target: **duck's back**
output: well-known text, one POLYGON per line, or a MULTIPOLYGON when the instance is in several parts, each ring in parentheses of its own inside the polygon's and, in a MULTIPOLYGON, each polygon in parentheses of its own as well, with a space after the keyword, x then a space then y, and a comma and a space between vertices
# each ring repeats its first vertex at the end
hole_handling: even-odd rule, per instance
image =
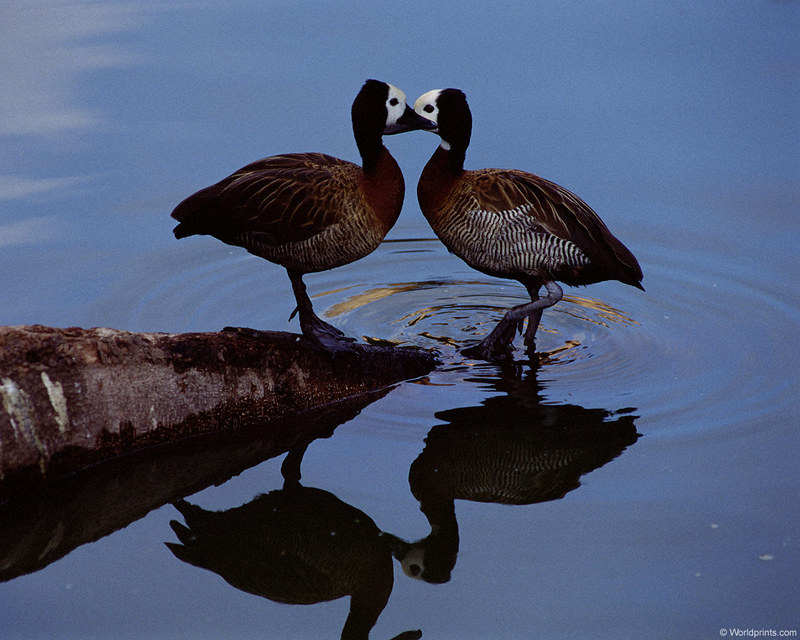
POLYGON ((359 165, 321 153, 295 153, 269 157, 249 164, 223 180, 192 195, 179 204, 171 215, 181 223, 174 229, 177 238, 198 234, 211 235, 229 244, 241 246, 256 255, 301 272, 321 271, 349 263, 366 255, 376 248, 389 228, 370 204, 363 188, 364 174, 359 165))

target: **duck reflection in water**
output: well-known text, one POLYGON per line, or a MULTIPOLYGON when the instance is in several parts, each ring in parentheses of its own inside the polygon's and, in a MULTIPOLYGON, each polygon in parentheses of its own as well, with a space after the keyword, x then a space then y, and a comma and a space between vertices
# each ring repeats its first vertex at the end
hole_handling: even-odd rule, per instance
MULTIPOLYGON (((186 526, 174 520, 169 523, 182 544, 166 543, 174 555, 186 563, 215 572, 236 588, 283 604, 310 604, 351 596, 350 609, 340 638, 348 640, 366 640, 387 603, 393 587, 393 537, 382 532, 368 515, 325 490, 301 486, 299 467, 304 448, 290 453, 283 464, 285 483, 283 488, 259 496, 247 504, 224 511, 208 511, 181 499, 173 504, 185 518, 186 526)), ((408 640, 421 638, 419 630, 401 633, 393 640, 408 640)))
POLYGON ((490 397, 477 406, 451 409, 434 414, 446 423, 432 427, 426 438, 424 449, 412 464, 409 473, 410 487, 431 527, 430 535, 418 541, 402 545, 395 553, 406 575, 433 583, 447 582, 455 565, 459 544, 459 531, 455 513, 455 500, 514 505, 526 505, 558 499, 580 486, 580 477, 610 462, 638 439, 631 408, 614 412, 603 409, 587 409, 573 404, 544 404, 535 372, 523 379, 510 375, 472 379, 502 394, 490 397))

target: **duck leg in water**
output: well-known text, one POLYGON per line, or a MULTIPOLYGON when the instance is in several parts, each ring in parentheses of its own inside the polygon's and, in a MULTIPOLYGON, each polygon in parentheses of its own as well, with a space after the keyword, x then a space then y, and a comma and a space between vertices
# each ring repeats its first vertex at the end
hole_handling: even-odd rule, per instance
POLYGON ((509 353, 513 350, 512 342, 517 333, 521 333, 524 320, 528 318, 528 325, 525 334, 525 342, 529 355, 534 354, 535 344, 535 335, 544 309, 554 305, 562 299, 563 289, 554 281, 550 281, 543 283, 548 294, 540 299, 537 286, 527 287, 531 298, 531 302, 513 307, 508 310, 489 335, 478 344, 462 350, 463 355, 479 359, 493 360, 509 353))

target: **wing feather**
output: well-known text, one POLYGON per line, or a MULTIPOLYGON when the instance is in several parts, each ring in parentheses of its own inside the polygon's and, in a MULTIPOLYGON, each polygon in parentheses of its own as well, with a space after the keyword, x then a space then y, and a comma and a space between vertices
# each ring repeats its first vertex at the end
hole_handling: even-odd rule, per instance
POLYGON ((532 174, 516 170, 485 169, 472 172, 473 195, 482 209, 496 213, 518 209, 524 210, 531 219, 532 226, 537 227, 557 237, 574 243, 589 259, 596 269, 601 269, 615 278, 638 287, 643 274, 633 254, 613 235, 595 212, 579 197, 561 186, 532 174))
POLYGON ((179 237, 196 234, 209 234, 226 241, 244 234, 264 234, 277 244, 300 241, 316 235, 337 222, 348 208, 346 200, 357 197, 356 188, 360 169, 357 165, 325 154, 310 153, 273 156, 249 164, 223 180, 194 194, 178 205, 171 215, 181 223, 175 230, 179 237))

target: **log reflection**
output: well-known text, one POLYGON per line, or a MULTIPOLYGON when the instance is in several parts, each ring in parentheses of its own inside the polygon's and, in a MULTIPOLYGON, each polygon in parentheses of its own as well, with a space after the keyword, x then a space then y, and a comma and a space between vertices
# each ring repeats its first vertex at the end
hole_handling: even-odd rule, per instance
POLYGON ((11 498, 0 504, 0 582, 42 569, 80 546, 110 534, 145 516, 152 510, 213 484, 219 484, 253 466, 292 449, 304 449, 312 439, 329 437, 337 426, 353 418, 365 407, 391 391, 387 388, 369 394, 365 394, 281 421, 255 422, 249 427, 186 439, 111 460, 58 481, 15 492, 11 498))

